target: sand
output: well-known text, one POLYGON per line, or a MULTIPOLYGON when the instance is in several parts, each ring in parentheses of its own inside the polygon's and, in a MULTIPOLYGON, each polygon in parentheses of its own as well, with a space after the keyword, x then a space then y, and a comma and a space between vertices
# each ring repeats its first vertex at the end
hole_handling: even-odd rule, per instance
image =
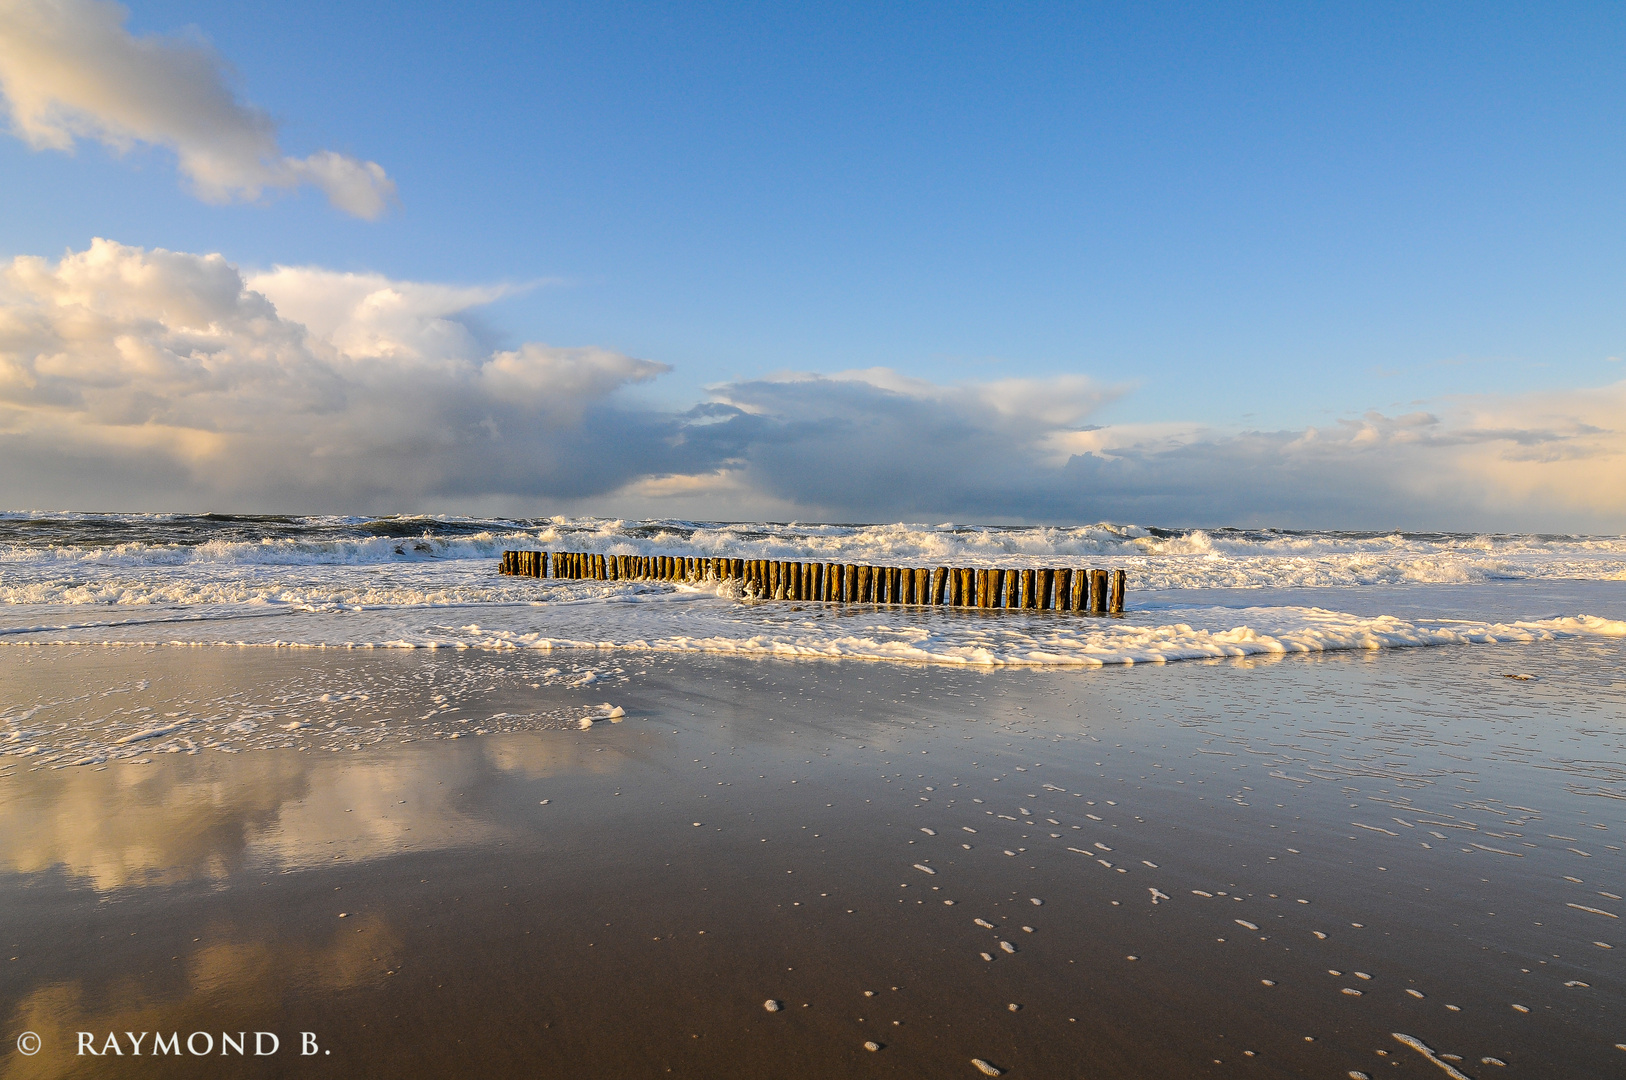
POLYGON ((169 703, 230 701, 276 729, 288 686, 373 687, 277 744, 159 754, 61 768, 0 756, 0 1007, 7 1020, 4 1077, 159 1075, 909 1077, 1110 1077, 1426 1075, 1600 1077, 1626 1071, 1625 900, 1626 691, 1620 643, 1579 641, 1079 671, 964 671, 903 665, 618 655, 613 671, 594 658, 170 648, 27 648, 3 674, 6 699, 103 727, 137 695, 160 721, 169 703), (130 1039, 143 1032, 212 1033, 208 1058, 134 1056, 130 1039), (277 1032, 278 1054, 221 1057, 221 1032, 277 1032), (121 1040, 125 1056, 75 1054, 78 1031, 121 1040), (34 1057, 8 1050, 24 1030, 41 1036, 34 1057), (478 701, 462 731, 446 713, 478 701))

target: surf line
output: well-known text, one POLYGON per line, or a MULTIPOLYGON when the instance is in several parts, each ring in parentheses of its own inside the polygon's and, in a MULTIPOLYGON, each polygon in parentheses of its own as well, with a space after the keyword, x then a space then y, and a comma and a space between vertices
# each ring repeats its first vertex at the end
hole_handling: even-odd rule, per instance
POLYGON ((1014 569, 945 567, 890 567, 858 564, 676 556, 609 555, 590 552, 503 551, 498 569, 505 575, 569 580, 656 581, 697 584, 737 580, 745 595, 758 599, 994 609, 1049 610, 1098 615, 1122 614, 1127 590, 1127 571, 1069 567, 1014 569))

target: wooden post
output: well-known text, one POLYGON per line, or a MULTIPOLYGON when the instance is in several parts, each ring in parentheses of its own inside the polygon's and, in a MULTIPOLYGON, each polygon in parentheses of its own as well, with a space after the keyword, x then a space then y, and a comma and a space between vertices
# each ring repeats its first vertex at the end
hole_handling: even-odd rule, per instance
POLYGON ((1041 569, 1037 571, 1038 594, 1038 610, 1050 610, 1052 606, 1052 595, 1054 584, 1055 572, 1050 569, 1041 569))
POLYGON ((1015 608, 1019 601, 1019 571, 1012 569, 993 572, 1000 577, 999 592, 996 599, 996 606, 1007 609, 1015 608))
POLYGON ((871 568, 866 565, 858 565, 857 570, 857 582, 855 594, 855 602, 862 603, 868 601, 869 581, 871 568))
POLYGON ((1055 598, 1055 609, 1059 611, 1071 611, 1072 573, 1071 568, 1061 568, 1056 571, 1055 598))
POLYGON ((1091 570, 1090 597, 1090 610, 1092 614, 1101 614, 1107 611, 1108 574, 1106 570, 1091 570))
POLYGON ((937 567, 932 569, 931 583, 927 603, 936 606, 942 606, 946 603, 945 592, 949 582, 949 571, 943 567, 937 567))
POLYGON ((1119 569, 1112 572, 1112 581, 1111 598, 1109 606, 1110 614, 1122 614, 1124 607, 1126 584, 1126 570, 1119 569))
POLYGON ((1021 605, 1024 609, 1037 609, 1036 582, 1036 573, 1032 568, 1021 571, 1021 586, 1022 590, 1021 605))

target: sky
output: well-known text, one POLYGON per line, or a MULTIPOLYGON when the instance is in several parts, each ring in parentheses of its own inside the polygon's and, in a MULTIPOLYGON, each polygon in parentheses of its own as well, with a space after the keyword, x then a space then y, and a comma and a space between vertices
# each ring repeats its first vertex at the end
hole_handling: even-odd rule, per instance
POLYGON ((595 514, 674 517, 1626 532, 1626 337, 1620 319, 1626 245, 1626 14, 1613 5, 1044 5, 214 4, 0 1, 0 507, 261 512, 595 514))

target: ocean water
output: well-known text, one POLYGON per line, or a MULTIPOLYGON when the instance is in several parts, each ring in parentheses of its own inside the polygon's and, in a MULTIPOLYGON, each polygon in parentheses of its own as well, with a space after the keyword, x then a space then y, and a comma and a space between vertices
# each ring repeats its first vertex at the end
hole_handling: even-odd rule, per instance
POLYGON ((29 513, 0 516, 0 642, 241 644, 304 647, 658 650, 994 665, 1091 665, 1157 662, 1206 657, 1626 635, 1626 537, 1194 530, 1103 524, 1074 528, 912 524, 854 525, 547 519, 272 517, 29 513), (817 560, 917 566, 1093 566, 1127 571, 1130 603, 1122 617, 746 601, 727 582, 698 585, 553 581, 501 576, 496 561, 504 548, 817 560))
MULTIPOLYGON (((0 516, 0 759, 58 766, 168 752, 266 747, 357 748, 387 738, 440 738, 596 723, 611 718, 631 664, 695 653, 849 662, 900 661, 986 670, 1013 667, 1092 667, 1292 653, 1553 642, 1608 644, 1611 657, 1626 649, 1626 537, 1175 530, 1104 524, 1075 528, 1021 528, 943 524, 825 525, 564 519, 262 517, 30 513, 0 516), (816 560, 916 566, 1089 566, 1127 571, 1129 603, 1121 617, 751 600, 729 583, 589 582, 502 576, 497 557, 506 548, 816 560), (252 684, 193 689, 133 678, 111 651, 166 646, 245 649, 268 660, 252 684), (64 650, 108 656, 109 682, 68 692, 27 674, 64 650), (273 664, 276 656, 350 655, 464 657, 462 662, 412 666, 273 664)), ((1541 649, 1513 650, 1507 676, 1541 678, 1541 649)))

